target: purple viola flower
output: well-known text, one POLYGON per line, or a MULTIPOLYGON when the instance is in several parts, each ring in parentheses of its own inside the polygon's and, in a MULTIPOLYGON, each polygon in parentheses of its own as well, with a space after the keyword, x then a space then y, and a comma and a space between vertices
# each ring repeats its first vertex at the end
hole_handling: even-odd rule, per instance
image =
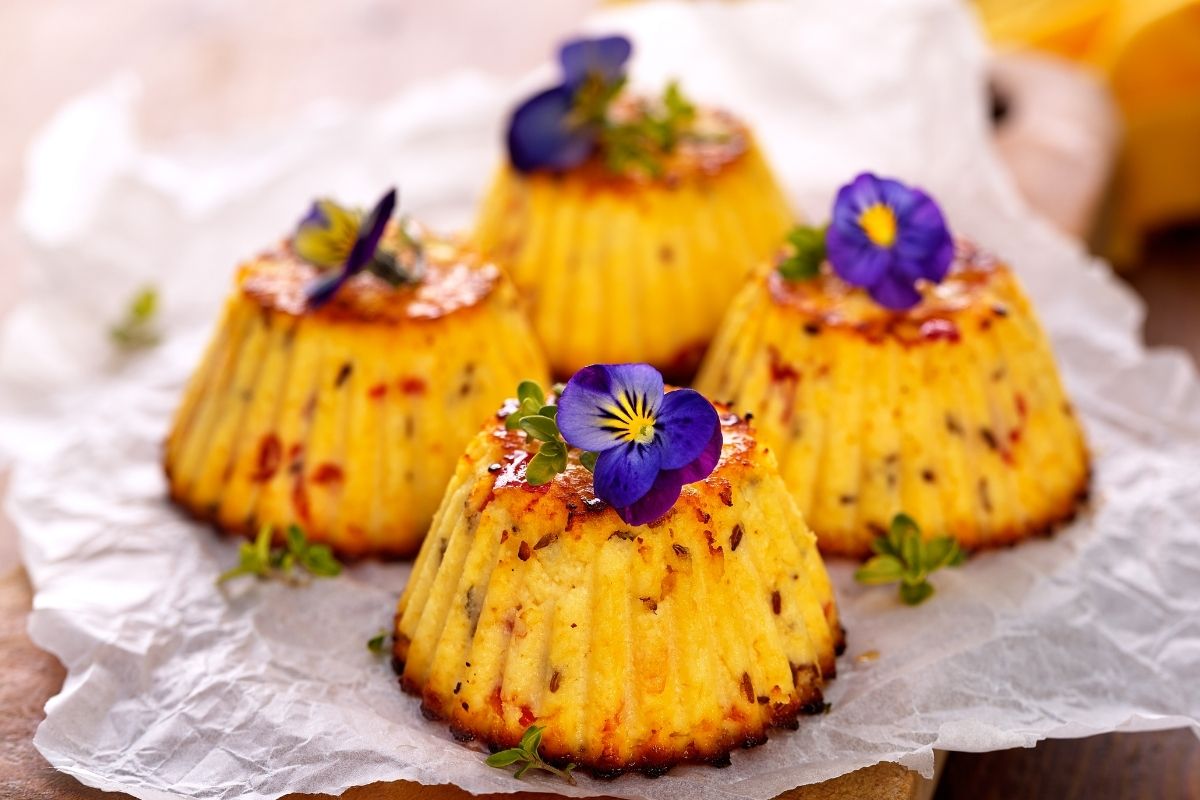
POLYGON ((574 103, 574 92, 566 86, 557 86, 538 93, 519 105, 513 113, 507 132, 507 144, 511 162, 516 170, 527 173, 540 169, 563 171, 583 164, 595 150, 599 133, 597 127, 572 118, 574 103))
POLYGON ((577 372, 566 385, 557 404, 557 425, 565 441, 576 448, 599 453, 594 467, 594 488, 596 496, 610 504, 627 524, 642 525, 658 519, 674 505, 684 485, 706 478, 714 469, 720 457, 723 440, 718 414, 710 401, 694 390, 680 389, 665 393, 662 375, 649 364, 590 365, 577 372))
POLYGON ((632 44, 628 38, 618 35, 592 39, 582 38, 570 40, 562 45, 559 52, 559 59, 563 74, 563 85, 573 90, 579 89, 590 77, 606 84, 614 84, 624 79, 625 66, 632 53, 632 44))
POLYGON ((941 210, 933 199, 923 191, 894 180, 864 172, 839 190, 825 240, 828 260, 837 274, 848 283, 865 288, 876 302, 890 309, 901 310, 915 306, 922 298, 915 285, 920 279, 936 283, 944 280, 954 256, 954 244, 941 210))
MULTIPOLYGON (((357 235, 346 259, 338 272, 315 283, 308 291, 308 302, 313 309, 322 306, 332 298, 346 281, 369 265, 375 255, 387 225, 395 208, 397 196, 396 189, 392 187, 379 201, 359 227, 357 235)), ((306 217, 301 226, 310 221, 310 217, 306 217)))
POLYGON ((518 105, 510 118, 506 138, 511 164, 520 172, 530 172, 540 169, 563 171, 583 164, 597 148, 600 122, 578 104, 581 93, 606 101, 612 90, 624 81, 624 68, 632 50, 629 40, 621 35, 594 39, 574 39, 561 46, 559 57, 564 77, 560 84, 539 92, 518 105))

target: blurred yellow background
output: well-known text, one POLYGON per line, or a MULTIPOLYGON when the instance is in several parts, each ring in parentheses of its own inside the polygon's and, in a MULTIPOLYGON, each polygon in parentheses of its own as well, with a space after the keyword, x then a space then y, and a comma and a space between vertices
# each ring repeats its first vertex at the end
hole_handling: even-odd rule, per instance
POLYGON ((1200 2, 1188 0, 979 0, 978 6, 989 34, 998 47, 1031 47, 1074 61, 1099 75, 1113 95, 1122 117, 1123 133, 1102 250, 1119 264, 1136 260, 1146 235, 1155 230, 1200 219, 1200 2))

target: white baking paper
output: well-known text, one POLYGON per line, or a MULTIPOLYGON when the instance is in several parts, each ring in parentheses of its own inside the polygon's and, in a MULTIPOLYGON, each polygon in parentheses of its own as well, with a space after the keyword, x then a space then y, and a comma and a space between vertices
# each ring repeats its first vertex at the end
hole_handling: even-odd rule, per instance
POLYGON ((983 91, 985 52, 966 5, 956 0, 809 0, 804 3, 672 4, 618 9, 594 21, 596 31, 624 30, 637 36, 636 82, 654 86, 677 74, 701 101, 728 104, 753 122, 798 208, 820 219, 836 186, 866 167, 920 182, 942 199, 955 229, 1002 254, 1019 268, 1050 333, 1096 455, 1095 508, 1055 538, 973 558, 965 567, 936 575, 937 595, 920 608, 903 607, 890 589, 857 587, 846 562, 831 565, 851 643, 828 694, 833 710, 734 758, 729 769, 682 767, 655 781, 632 775, 605 784, 582 778, 577 789, 540 775, 519 783, 424 719, 365 641, 388 623, 408 568, 366 564, 303 588, 243 582, 218 591, 213 578, 235 560, 235 546, 181 517, 165 501, 158 449, 181 386, 196 360, 236 261, 286 231, 312 195, 322 192, 368 203, 388 181, 401 183, 405 207, 439 223, 465 224, 496 159, 504 109, 535 81, 512 87, 478 76, 449 77, 370 111, 320 108, 256 137, 165 153, 145 148, 132 128, 136 82, 119 81, 65 108, 33 149, 21 220, 31 247, 28 290, 0 340, 0 444, 17 464, 8 499, 36 594, 30 635, 65 663, 69 676, 36 735, 36 746, 54 766, 93 786, 150 798, 273 798, 290 791, 329 792, 384 779, 453 782, 475 793, 527 789, 638 798, 764 798, 886 759, 931 773, 933 748, 980 751, 1103 732, 1200 725, 1200 382, 1181 354, 1145 351, 1138 342, 1141 306, 1107 271, 1025 209, 990 147, 983 91), (103 330, 135 287, 149 280, 161 286, 167 341, 156 351, 132 357, 114 355, 103 330))

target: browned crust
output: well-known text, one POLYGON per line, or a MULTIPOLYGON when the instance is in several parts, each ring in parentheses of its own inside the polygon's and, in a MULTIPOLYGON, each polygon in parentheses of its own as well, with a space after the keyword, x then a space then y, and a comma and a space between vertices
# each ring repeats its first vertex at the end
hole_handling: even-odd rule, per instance
MULTIPOLYGON (((1048 538, 1074 521, 1089 505, 1091 492, 1092 472, 1090 466, 1074 490, 1066 494, 1052 511, 1043 518, 1021 526, 981 529, 969 541, 959 538, 960 545, 970 553, 1011 547, 1031 538, 1048 538)), ((860 534, 865 531, 857 531, 852 535, 842 533, 831 536, 817 531, 818 546, 823 555, 863 560, 871 556, 870 539, 863 540, 860 534), (861 546, 847 546, 852 542, 856 544, 862 542, 861 546)))
MULTIPOLYGON (((406 547, 392 547, 384 545, 371 545, 365 542, 354 544, 332 541, 328 531, 302 524, 308 541, 327 544, 340 561, 352 562, 364 559, 395 560, 410 560, 418 553, 423 536, 406 547)), ((168 481, 168 500, 191 519, 207 525, 220 534, 253 540, 259 531, 258 523, 250 520, 240 524, 233 524, 219 520, 214 507, 200 507, 180 491, 171 479, 171 470, 164 460, 164 468, 168 481)), ((275 544, 284 544, 285 528, 277 526, 272 536, 275 544)))
MULTIPOLYGON (((797 730, 802 715, 824 714, 828 709, 821 691, 821 679, 815 667, 793 669, 796 692, 794 699, 786 703, 777 703, 772 706, 769 721, 749 723, 741 730, 726 736, 709 749, 699 748, 691 741, 679 749, 649 748, 628 761, 614 762, 591 760, 581 753, 557 749, 546 743, 541 749, 543 759, 561 768, 569 763, 597 779, 612 779, 633 771, 649 777, 659 777, 680 764, 700 764, 722 768, 730 765, 732 753, 738 749, 748 749, 767 743, 770 729, 797 730)), ((394 636, 392 664, 403 692, 421 698, 421 714, 431 721, 444 721, 444 710, 455 701, 420 685, 405 675, 405 661, 409 644, 408 639, 398 633, 394 636)), ((496 738, 482 728, 458 721, 449 725, 451 735, 459 742, 477 741, 491 752, 518 746, 521 734, 496 738)))
MULTIPOLYGON (((574 460, 551 481, 540 486, 531 486, 525 479, 525 468, 537 448, 522 431, 507 431, 501 421, 512 409, 506 406, 498 414, 492 433, 499 441, 502 455, 494 471, 493 495, 509 492, 522 492, 539 495, 549 493, 564 507, 572 510, 574 514, 610 514, 613 524, 619 526, 623 524, 612 508, 596 498, 592 488, 592 474, 574 460)), ((650 524, 652 528, 664 523, 670 515, 692 512, 705 507, 732 503, 731 479, 741 479, 737 473, 756 469, 758 443, 748 419, 732 412, 727 404, 715 403, 722 424, 724 439, 721 458, 713 472, 703 480, 690 484, 672 509, 662 518, 650 524)))
POLYGON ((945 280, 937 285, 924 283, 918 287, 923 295, 922 302, 910 309, 895 312, 872 302, 863 289, 847 284, 836 275, 828 263, 822 265, 820 274, 812 280, 790 282, 773 269, 763 278, 768 295, 776 307, 796 315, 798 327, 811 336, 817 336, 827 329, 853 333, 872 343, 894 340, 906 346, 944 342, 955 344, 967 333, 977 328, 986 328, 1010 315, 1013 302, 1021 296, 1010 269, 968 242, 959 241, 955 261, 945 280))
MULTIPOLYGON (((729 765, 732 751, 764 744, 771 728, 797 729, 800 715, 823 713, 827 708, 821 691, 824 681, 836 675, 836 654, 844 649, 845 633, 839 624, 831 627, 835 650, 817 663, 793 668, 793 687, 786 702, 771 702, 765 695, 758 702, 771 705, 765 719, 752 719, 738 711, 729 711, 724 722, 734 722, 734 730, 709 746, 701 747, 692 741, 675 748, 649 747, 627 761, 597 760, 578 752, 558 749, 549 741, 543 747, 543 756, 553 764, 575 763, 578 768, 598 778, 613 778, 630 771, 658 777, 680 763, 704 764, 721 767, 729 765)), ((576 464, 545 485, 534 487, 525 482, 523 469, 532 449, 523 433, 508 431, 498 421, 492 431, 503 455, 490 471, 493 484, 487 503, 501 493, 527 493, 538 497, 547 492, 568 510, 568 527, 573 516, 588 514, 611 514, 614 526, 622 523, 611 508, 595 499, 591 491, 591 474, 576 464)), ((720 463, 709 478, 691 485, 672 510, 651 527, 667 524, 674 515, 703 514, 706 508, 735 502, 730 487, 743 478, 734 474, 737 470, 757 469, 755 452, 758 446, 748 419, 730 412, 727 404, 717 404, 725 439, 720 463)), ((462 742, 478 741, 493 751, 518 745, 519 734, 500 733, 490 711, 474 709, 464 715, 456 710, 457 699, 438 692, 404 672, 410 641, 399 630, 399 615, 394 624, 393 661, 403 691, 420 698, 422 714, 428 719, 446 721, 454 738, 462 742)))
MULTIPOLYGON (((605 165, 602 156, 598 155, 566 173, 539 171, 524 177, 531 180, 574 181, 593 191, 613 191, 632 192, 650 185, 670 188, 687 181, 712 179, 741 160, 750 151, 752 138, 748 127, 730 112, 713 108, 697 108, 697 129, 701 135, 684 137, 672 154, 665 156, 658 175, 650 175, 641 170, 616 174, 605 165)), ((637 98, 626 98, 613 110, 616 115, 631 116, 638 113, 645 101, 637 98)))
POLYGON ((322 276, 327 274, 295 256, 286 240, 275 248, 241 265, 238 277, 238 287, 243 296, 265 309, 293 316, 308 316, 330 323, 361 323, 390 326, 433 321, 480 305, 493 291, 502 278, 500 270, 457 242, 430 237, 425 244, 426 270, 419 284, 394 286, 365 271, 350 279, 328 303, 316 310, 308 306, 306 292, 322 276))

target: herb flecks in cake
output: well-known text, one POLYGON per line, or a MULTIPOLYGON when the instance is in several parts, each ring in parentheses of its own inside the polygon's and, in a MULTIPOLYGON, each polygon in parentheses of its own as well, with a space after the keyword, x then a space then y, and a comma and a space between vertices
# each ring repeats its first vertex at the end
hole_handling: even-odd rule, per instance
POLYGON ((308 223, 241 265, 211 344, 188 382, 163 453, 171 498, 189 514, 224 531, 253 538, 264 523, 282 532, 292 523, 302 526, 310 541, 326 543, 342 558, 415 555, 460 453, 476 425, 522 376, 550 381, 543 358, 516 293, 501 271, 463 241, 422 230, 417 253, 403 238, 416 238, 399 219, 388 220, 375 255, 390 248, 407 271, 419 255, 421 269, 397 286, 367 268, 345 280, 326 304, 314 308, 310 293, 341 268, 317 265, 347 263, 362 226, 358 215, 319 201, 308 223))
MULTIPOLYGON (((645 525, 630 525, 593 493, 595 476, 570 457, 565 471, 543 486, 530 486, 522 476, 536 443, 496 418, 485 425, 466 448, 398 605, 392 654, 402 689, 418 697, 425 718, 444 721, 455 739, 497 751, 518 746, 531 725, 545 729, 537 752, 544 762, 609 779, 628 771, 657 776, 682 763, 729 765, 730 753, 765 743, 774 730, 797 728, 801 716, 824 711, 822 689, 834 673, 843 639, 831 586, 811 534, 776 469, 772 452, 758 444, 746 420, 717 404, 724 447, 713 473, 685 487, 669 512, 645 525)), ((564 437, 571 439, 566 421, 569 387, 564 387, 555 420, 564 437)))
POLYGON ((558 53, 563 81, 528 98, 515 109, 506 134, 511 163, 520 173, 542 170, 561 171, 575 169, 596 157, 613 174, 641 173, 656 178, 664 173, 665 159, 686 142, 732 137, 732 133, 719 126, 710 131, 674 81, 668 84, 659 99, 634 98, 623 94, 627 79, 625 68, 633 47, 626 37, 614 36, 591 39, 575 39, 564 44, 558 53))
POLYGON ((871 547, 876 554, 855 572, 855 580, 868 585, 899 583, 899 597, 905 604, 914 605, 922 603, 934 593, 934 588, 928 580, 929 574, 941 568, 958 566, 965 562, 966 556, 955 539, 947 536, 924 539, 916 521, 902 512, 894 517, 886 535, 872 540, 871 547))
POLYGON ((926 193, 892 180, 864 173, 840 189, 822 242, 813 229, 796 230, 769 270, 753 278, 733 302, 694 383, 699 390, 756 411, 759 437, 773 448, 784 477, 825 553, 869 558, 873 540, 886 535, 891 517, 902 510, 925 529, 952 536, 965 551, 1006 545, 1034 535, 1047 535, 1072 519, 1087 498, 1091 456, 1061 383, 1048 341, 1012 269, 965 241, 952 239, 940 209, 926 193))

